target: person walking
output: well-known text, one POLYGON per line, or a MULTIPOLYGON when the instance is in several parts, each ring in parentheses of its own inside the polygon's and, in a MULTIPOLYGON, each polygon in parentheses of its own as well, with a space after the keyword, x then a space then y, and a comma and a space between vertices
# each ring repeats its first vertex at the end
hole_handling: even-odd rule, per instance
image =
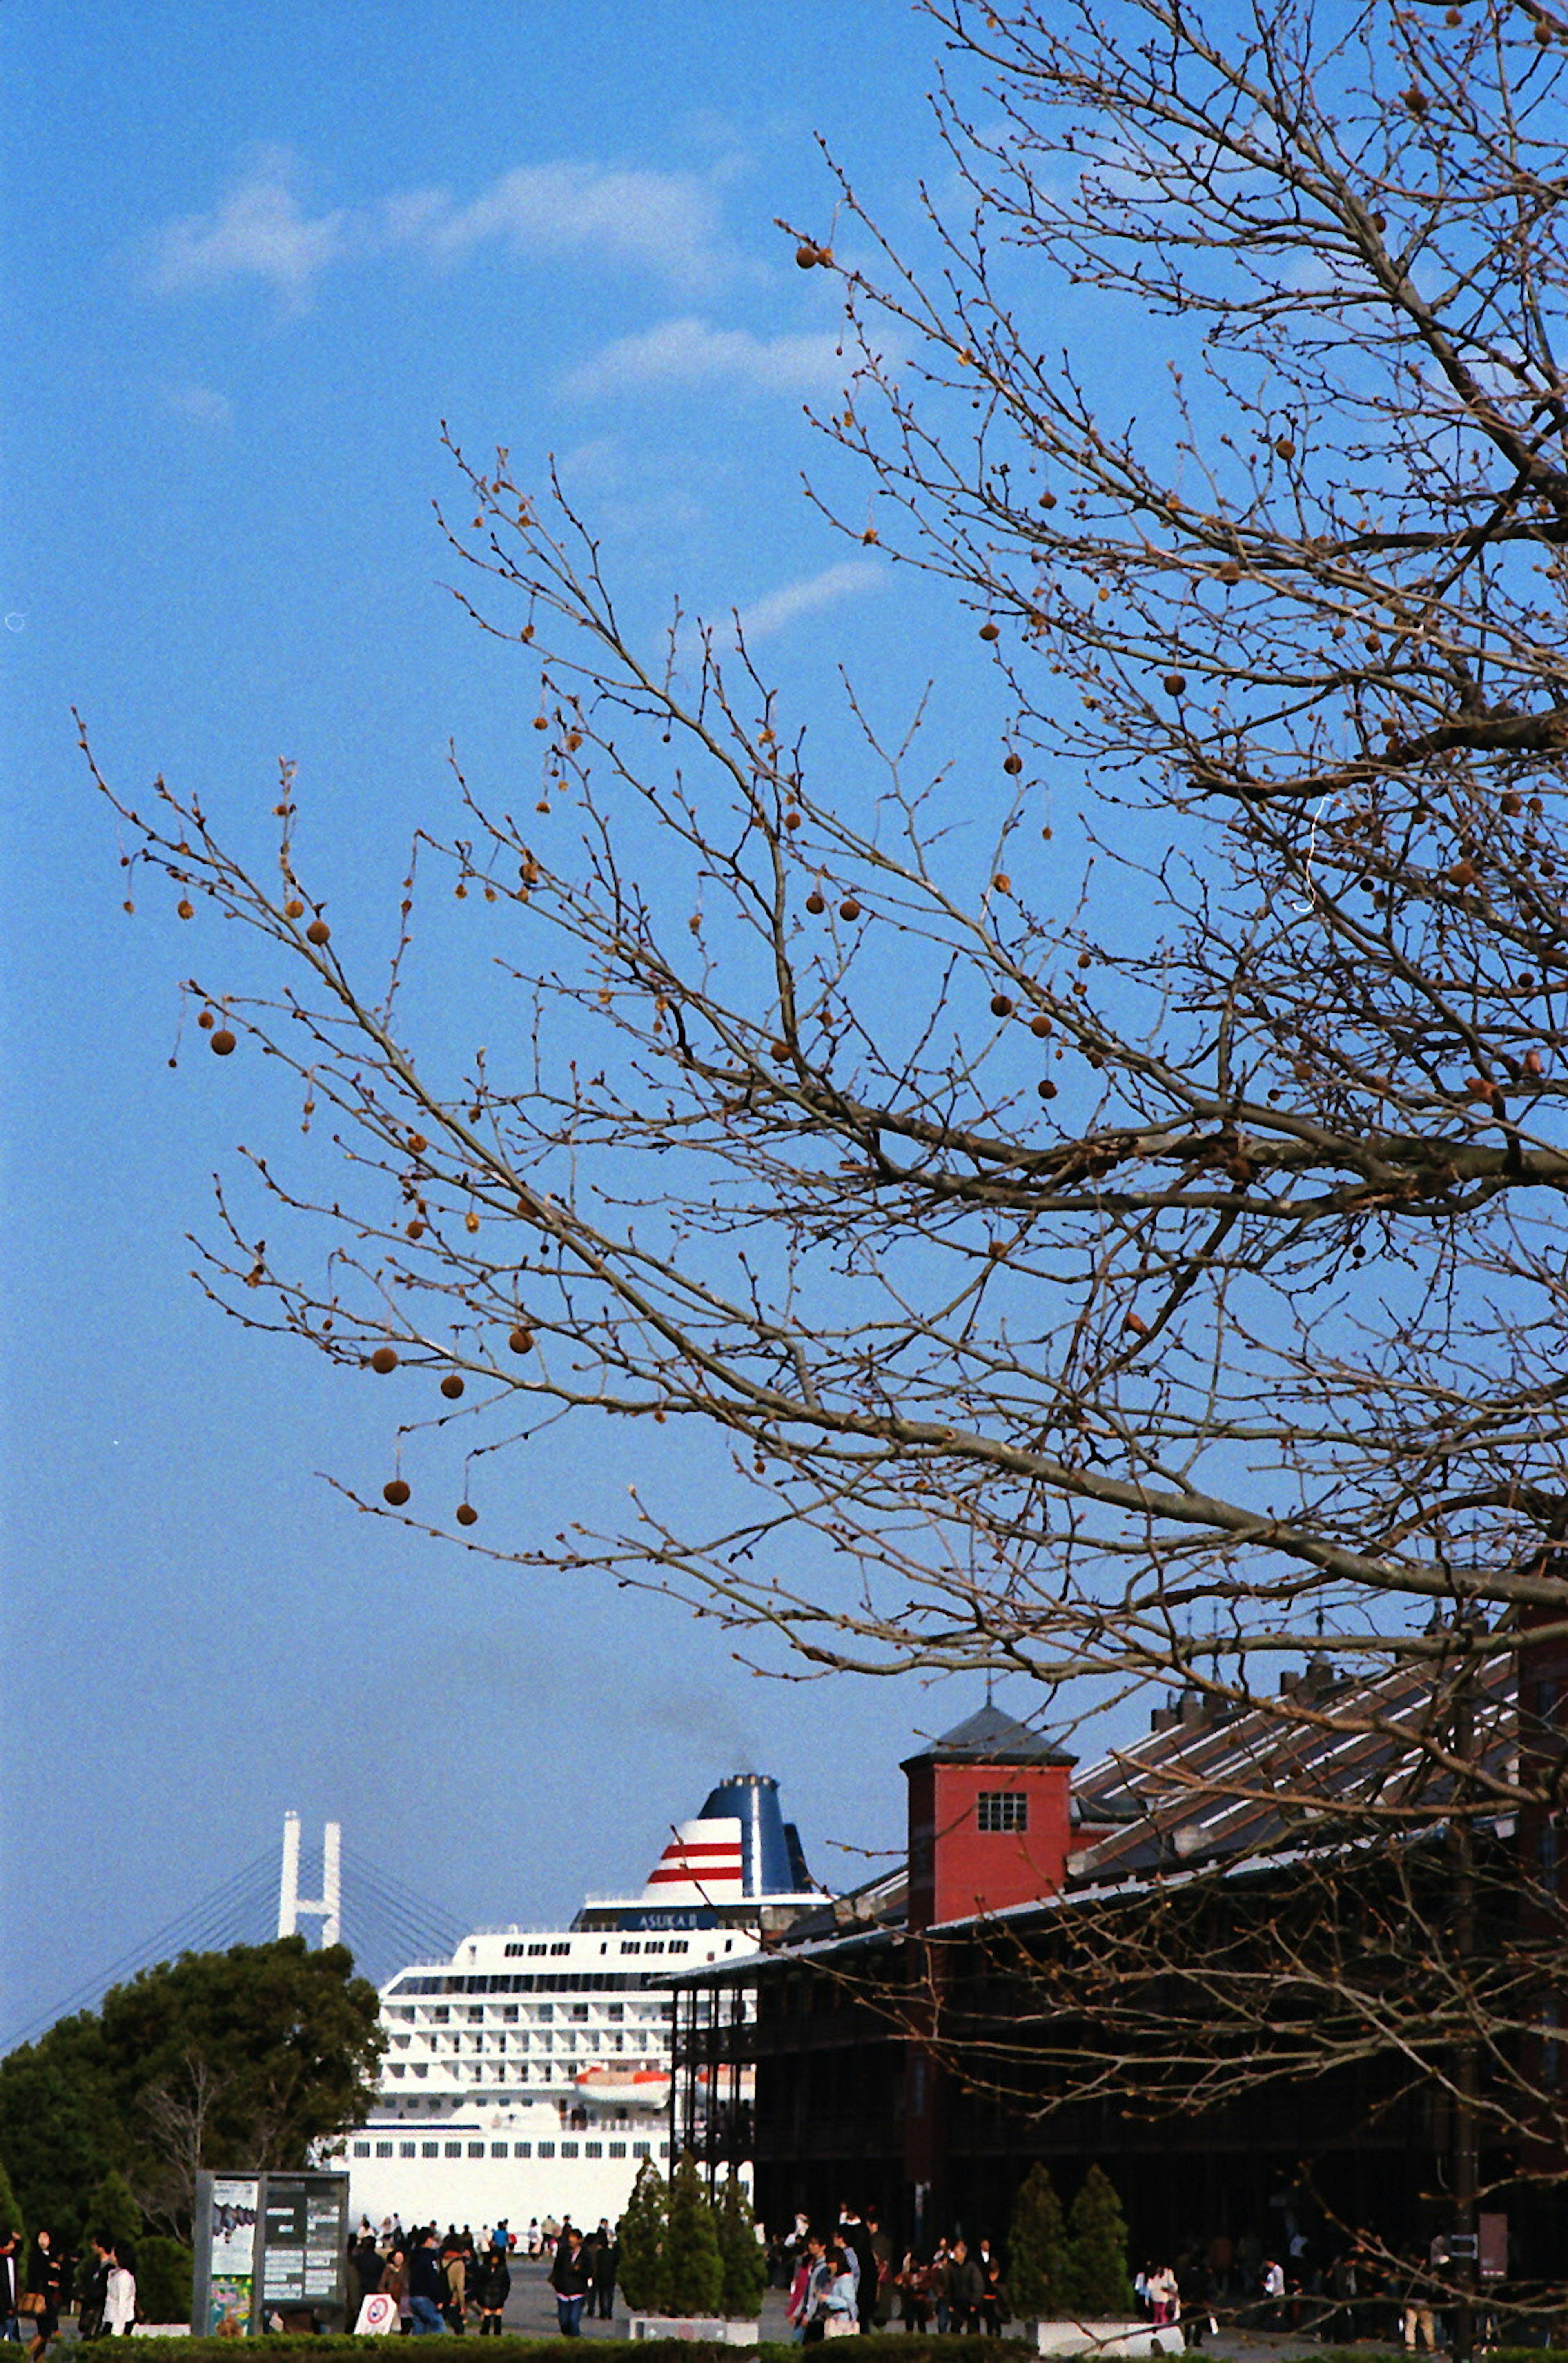
POLYGON ((124 2243, 117 2243, 112 2253, 112 2259, 106 2276, 102 2318, 104 2335, 111 2336, 116 2335, 131 2335, 134 2331, 137 2310, 137 2286, 128 2247, 124 2243))
POLYGON ((951 2290, 950 2305, 952 2329, 961 2335, 976 2335, 980 2329, 980 2308, 984 2288, 984 2278, 965 2242, 961 2238, 954 2243, 951 2251, 951 2290))
POLYGON ((613 2318, 615 2295, 618 2267, 618 2244, 608 2218, 600 2218, 592 2276, 593 2301, 590 2311, 596 2318, 607 2321, 613 2318))
POLYGON ((582 2235, 568 2222, 558 2238, 549 2280, 556 2293, 558 2321, 562 2337, 580 2337, 582 2315, 591 2286, 589 2270, 584 2258, 582 2235))
POLYGON ((33 2363, 39 2363, 58 2330, 64 2275, 64 2258, 49 2227, 40 2227, 35 2235, 27 2278, 27 2298, 19 2302, 20 2311, 30 2313, 35 2330, 28 2350, 33 2363))
POLYGON ((393 2299, 398 2313, 400 2335, 408 2335, 413 2326, 408 2288, 406 2253, 399 2241, 394 2245, 384 2262, 377 2289, 393 2299))
POLYGON ((0 2226, 0 2339, 19 2343, 18 2307, 21 2292, 19 2248, 19 2234, 16 2228, 0 2226))
POLYGON ((471 2283, 479 2309, 479 2335, 501 2335, 503 2313, 512 2289, 507 2250, 503 2246, 493 2246, 487 2256, 479 2261, 471 2283))
POLYGON ((1008 2293, 1003 2280, 1000 2258, 992 2254, 985 2264, 984 2287, 980 2302, 981 2328, 989 2335, 1000 2337, 1010 2313, 1008 2293))
POLYGON ((842 2245, 836 2245, 826 2252, 827 2277, 817 2296, 817 2315, 821 2320, 824 2338, 852 2335, 861 2327, 858 2301, 859 2278, 854 2269, 851 2252, 842 2245))
POLYGON ((78 2338, 86 2342, 98 2335, 104 2325, 104 2311, 108 2276, 114 2261, 113 2240, 108 2233, 101 2231, 91 2236, 88 2257, 80 2269, 78 2278, 78 2338))
POLYGON ((417 2236, 408 2261, 408 2303, 414 2335, 445 2335, 446 2327, 441 2310, 450 2294, 433 2224, 417 2236))

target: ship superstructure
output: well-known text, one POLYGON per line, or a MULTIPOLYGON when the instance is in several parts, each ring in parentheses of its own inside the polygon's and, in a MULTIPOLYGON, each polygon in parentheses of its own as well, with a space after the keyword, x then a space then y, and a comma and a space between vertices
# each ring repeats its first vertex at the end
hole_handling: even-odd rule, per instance
POLYGON ((473 1931, 446 1961, 409 1965, 381 1989, 381 2018, 387 2038, 376 2108, 345 2147, 353 2213, 473 2227, 506 2217, 515 2228, 550 2213, 587 2224, 620 2213, 641 2160, 651 2156, 668 2169, 672 2011, 664 1982, 673 1970, 743 1958, 823 1899, 809 1879, 794 1826, 783 1821, 773 1780, 745 1772, 720 1782, 695 1818, 675 1827, 638 1898, 588 1898, 568 1929, 537 1931, 516 1925, 473 1931))

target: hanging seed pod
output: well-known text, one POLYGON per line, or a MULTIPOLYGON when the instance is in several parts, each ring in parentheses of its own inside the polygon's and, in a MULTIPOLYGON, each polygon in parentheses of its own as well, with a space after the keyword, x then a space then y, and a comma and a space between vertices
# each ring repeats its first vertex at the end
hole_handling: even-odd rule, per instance
POLYGON ((388 1374, 398 1366, 398 1356, 395 1348, 388 1345, 376 1348, 370 1357, 370 1367, 379 1374, 388 1374))
POLYGON ((406 1503, 410 1497, 410 1489, 407 1483, 399 1477, 387 1482, 383 1489, 384 1498, 390 1506, 400 1507, 406 1503))
POLYGON ((217 1056, 229 1056, 236 1048, 236 1037, 228 1028, 218 1028, 212 1033, 209 1047, 217 1056))
POLYGON ((1011 752, 1004 759, 1003 769, 1007 775, 1016 777, 1021 773, 1024 768, 1022 758, 1015 752, 1011 752))
POLYGON ((853 922, 862 915, 862 906, 851 895, 842 901, 840 906, 840 915, 845 922, 853 922))
POLYGON ((990 1011, 993 1015, 999 1018, 1006 1018, 1013 1014, 1015 1004, 1008 996, 1001 993, 997 993, 990 999, 990 1011))
POLYGON ((806 902, 806 909, 814 915, 821 915, 827 908, 825 898, 819 891, 814 889, 807 896, 806 902))
POLYGON ((306 931, 307 941, 317 947, 323 947, 330 940, 330 928, 325 920, 318 917, 312 921, 306 931))
POLYGON ((455 1514, 456 1520, 459 1525, 466 1527, 477 1523, 478 1512, 466 1501, 458 1505, 455 1514))
POLYGON ((461 1398, 465 1391, 465 1381, 460 1374, 452 1371, 440 1381, 440 1392, 444 1398, 454 1401, 461 1398))
POLYGON ((518 1326, 512 1330, 508 1341, 511 1350, 519 1355, 526 1355, 534 1348, 534 1334, 530 1328, 525 1326, 518 1326))

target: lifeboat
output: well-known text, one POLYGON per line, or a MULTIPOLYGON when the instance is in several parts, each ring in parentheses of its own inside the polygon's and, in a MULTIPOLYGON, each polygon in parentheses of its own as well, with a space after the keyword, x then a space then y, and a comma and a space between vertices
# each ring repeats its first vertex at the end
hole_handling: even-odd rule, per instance
POLYGON ((605 2104, 662 2110, 667 2106, 672 2081, 668 2069, 633 2069, 593 2064, 578 2072, 573 2080, 581 2097, 605 2104))

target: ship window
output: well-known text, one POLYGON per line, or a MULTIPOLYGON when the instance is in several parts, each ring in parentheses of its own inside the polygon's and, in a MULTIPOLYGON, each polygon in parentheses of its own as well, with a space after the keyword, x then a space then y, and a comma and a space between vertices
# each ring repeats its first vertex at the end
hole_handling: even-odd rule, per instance
POLYGON ((606 2014, 607 2018, 612 2024, 624 2022, 625 2014, 625 2003, 612 2003, 607 2006, 606 2014))
POLYGON ((519 2008, 517 2003, 502 2005, 499 2014, 502 2020, 508 2023, 517 2023, 519 2017, 519 2008))
POLYGON ((541 2158, 555 2157, 555 2146, 553 2142, 540 2141, 537 2147, 537 2155, 541 2158))
POLYGON ((445 2145, 445 2154, 448 2158, 462 2157, 463 2145, 460 2142, 448 2141, 445 2145))
POLYGON ((642 1947, 640 1940, 623 1940, 619 1947, 620 1955, 625 1956, 640 1954, 642 1947))
POLYGON ((450 2023, 450 2008, 445 2005, 432 2007, 429 2013, 430 2021, 435 2024, 443 2025, 450 2023))
POLYGON ((586 2158, 599 2158, 603 2157, 603 2144, 591 2141, 584 2144, 584 2154, 586 2158))
POLYGON ((507 2143, 504 2142, 493 2142, 490 2147, 490 2154, 492 2158, 506 2158, 508 2147, 507 2143))
POLYGON ((353 2156, 362 2158, 369 2157, 371 2153, 368 2142, 360 2141, 353 2144, 353 2156))
POLYGON ((525 2158, 530 2157, 532 2147, 529 2141, 517 2141, 513 2146, 513 2154, 515 2158, 525 2158))
POLYGON ((689 1939, 672 1939, 669 1944, 668 1949, 671 1954, 686 1954, 689 1950, 689 1939))
POLYGON ((671 2151, 670 2143, 666 2140, 660 2143, 659 2153, 662 2158, 669 2158, 671 2151))
POLYGON ((468 2006, 467 2018, 469 2024, 482 2023, 484 2016, 484 2008, 483 2004, 476 2004, 468 2006))
POLYGON ((647 2158, 651 2156, 651 2145, 646 2142, 634 2142, 631 2146, 633 2158, 647 2158))
POLYGON ((467 2155, 472 2158, 483 2158, 486 2155, 485 2144, 482 2141, 475 2142, 472 2141, 467 2144, 467 2155))
POLYGON ((394 2153, 394 2144, 390 2141, 378 2141, 375 2145, 375 2156, 379 2158, 391 2158, 394 2153))
POLYGON ((417 2146, 412 2140, 407 2140, 398 2143, 398 2153, 401 2158, 413 2158, 417 2153, 417 2146))
POLYGON ((536 2012, 537 2021, 541 2024, 552 2022, 554 2014, 554 2005, 548 2003, 538 2005, 536 2012))
POLYGON ((550 1956, 569 1956, 571 1949, 569 1940, 551 1944, 549 1948, 550 1956))
POLYGON ((650 1940, 645 1944, 644 1950, 648 1955, 655 1955, 662 1954, 664 1950, 664 1945, 663 1940, 650 1940))
POLYGON ((589 2005, 585 2004, 572 2004, 571 2013, 573 2020, 576 2022, 585 2022, 589 2016, 589 2005))
POLYGON ((626 2158, 626 2144, 622 2142, 612 2141, 607 2145, 609 2158, 613 2159, 626 2158))
POLYGON ((733 1943, 733 1939, 726 1939, 723 1949, 727 1956, 732 1951, 733 1943))
POLYGON ((978 1796, 977 1808, 978 1827, 982 1833, 1023 1832, 1029 1827, 1027 1795, 1014 1792, 981 1792, 978 1796))
POLYGON ((527 1954, 528 1958, 545 1957, 548 1948, 545 1944, 541 1942, 528 1944, 527 1954))
POLYGON ((428 2158, 435 2158, 439 2156, 439 2144, 435 2141, 426 2141, 421 2144, 421 2156, 428 2158))
POLYGON ((579 2153, 579 2145, 575 2142, 563 2142, 560 2146, 560 2155, 562 2159, 578 2158, 579 2153))

